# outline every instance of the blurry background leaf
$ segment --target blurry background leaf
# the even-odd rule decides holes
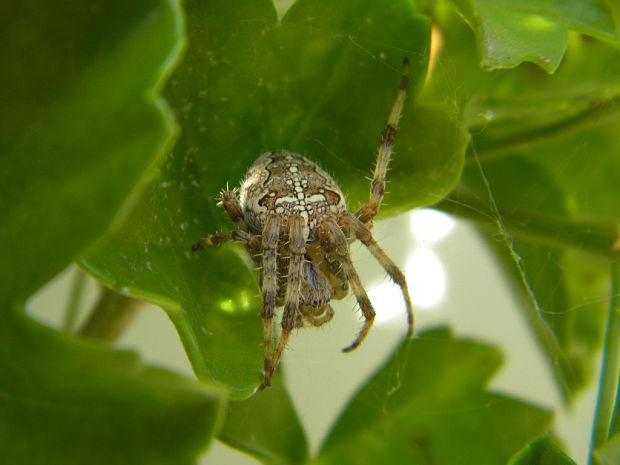
[[[596,465],[614,465],[620,462],[620,433],[617,433],[611,437],[607,443],[599,449],[595,450],[594,454],[595,462],[593,463],[599,463]]]
[[[512,68],[525,61],[534,62],[550,74],[557,69],[564,55],[567,44],[567,32],[571,29],[612,43],[616,46],[620,46],[620,37],[616,34],[613,15],[605,0],[453,0],[476,34],[481,67],[489,69]]]
[[[172,77],[165,93],[176,111],[183,133],[156,181],[120,231],[87,259],[84,266],[104,283],[124,293],[164,306],[177,328],[198,376],[228,386],[234,399],[251,396],[262,377],[262,327],[259,315],[259,291],[253,265],[240,247],[230,246],[190,254],[189,245],[211,232],[232,227],[222,211],[215,206],[217,193],[228,184],[234,187],[259,154],[278,147],[296,151],[318,161],[340,181],[353,210],[368,197],[369,184],[366,178],[373,166],[379,141],[398,88],[404,55],[411,57],[411,93],[405,110],[389,180],[386,212],[393,213],[441,199],[457,183],[462,167],[467,136],[458,122],[433,106],[412,108],[414,97],[425,75],[429,46],[429,25],[408,0],[379,3],[370,0],[340,1],[306,0],[295,3],[278,25],[272,3],[265,1],[185,1],[188,21],[189,46],[183,62]]]
[[[5,37],[0,74],[4,80],[1,88],[0,143],[3,152],[0,161],[0,216],[1,232],[0,301],[7,302],[24,299],[68,264],[107,228],[156,157],[171,140],[175,132],[170,113],[156,93],[164,74],[169,71],[181,48],[181,16],[177,2],[167,0],[111,1],[66,1],[52,3],[8,0],[0,5],[1,28]]]
[[[317,464],[371,464],[380,463],[437,464],[474,463],[478,465],[505,463],[524,443],[545,432],[550,418],[548,413],[537,407],[505,396],[485,391],[484,386],[500,364],[500,356],[495,349],[474,342],[455,340],[446,329],[424,332],[420,337],[405,343],[385,366],[355,395],[338,420],[316,460]]]
[[[549,365],[554,371],[563,394],[569,398],[591,378],[593,359],[601,342],[606,303],[608,299],[608,259],[598,257],[564,245],[561,240],[538,243],[532,230],[540,229],[541,221],[548,225],[549,239],[558,239],[560,232],[571,239],[573,248],[587,240],[588,230],[568,224],[564,195],[547,171],[531,161],[519,156],[485,163],[484,175],[492,187],[493,200],[498,206],[505,230],[504,237],[493,220],[495,213],[489,203],[486,187],[477,166],[467,169],[462,185],[452,196],[453,201],[471,205],[486,213],[491,220],[483,230],[488,243],[498,256],[512,282],[516,295],[521,297],[521,309],[549,358]],[[527,179],[527,188],[511,181],[515,179]],[[510,231],[522,232],[512,237]],[[481,199],[481,204],[471,199]],[[607,240],[614,240],[611,234]]]
[[[475,64],[474,37],[452,12],[436,8],[427,10],[435,19],[441,31],[443,43],[423,97],[423,101],[436,101],[462,119],[472,134],[472,146],[461,183],[451,195],[439,204],[440,208],[475,220],[495,252],[522,299],[522,310],[549,359],[563,393],[568,400],[591,378],[593,358],[602,340],[605,307],[608,300],[608,263],[614,256],[613,248],[618,220],[619,185],[613,174],[618,172],[619,117],[620,63],[618,50],[605,43],[574,34],[568,36],[570,46],[556,74],[549,76],[538,68],[525,64],[511,71],[482,72]]]
[[[52,465],[78,464],[85,465],[135,464],[164,465],[192,464],[213,435],[222,407],[220,396],[199,383],[161,369],[144,366],[134,353],[116,352],[98,345],[82,342],[44,327],[13,311],[8,311],[0,320],[0,446],[3,462],[18,465],[41,463]]]
[[[219,435],[220,440],[235,448],[251,454],[264,463],[290,465],[306,463],[308,454],[306,439],[288,395],[282,383],[281,376],[276,375],[270,388],[245,401],[231,401],[228,405],[226,420]]]
[[[520,450],[510,462],[509,465],[576,465],[574,461],[564,454],[553,442],[548,435],[534,440],[521,451]]]

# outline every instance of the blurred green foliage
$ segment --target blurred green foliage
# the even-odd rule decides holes
[[[535,439],[522,450],[517,453],[509,465],[575,465],[575,462],[565,455],[551,439],[548,435]]]
[[[9,0],[0,5],[0,28],[5,36],[1,74],[0,239],[0,302],[0,448],[10,464],[53,463],[192,463],[213,436],[268,463],[458,463],[567,464],[572,463],[547,436],[551,413],[484,388],[501,361],[494,348],[456,339],[446,330],[428,332],[400,346],[384,367],[351,399],[316,457],[308,458],[306,439],[283,385],[254,396],[261,375],[262,355],[257,280],[251,261],[239,247],[227,246],[192,255],[188,246],[207,233],[229,227],[214,198],[227,183],[235,185],[258,154],[278,147],[296,151],[317,161],[338,179],[353,210],[365,200],[379,138],[398,87],[403,56],[411,58],[411,89],[404,110],[389,179],[389,203],[381,212],[386,216],[428,204],[476,222],[513,284],[522,309],[568,402],[591,378],[605,329],[605,310],[613,312],[616,300],[610,293],[610,265],[618,259],[620,110],[619,9],[608,1],[459,0],[449,1],[297,0],[281,19],[269,0],[173,0],[20,2]],[[123,294],[161,305],[175,324],[200,383],[140,364],[135,357],[31,323],[21,312],[26,298],[75,260],[103,284]],[[614,463],[618,456],[618,423],[613,420],[593,455],[600,464]]]

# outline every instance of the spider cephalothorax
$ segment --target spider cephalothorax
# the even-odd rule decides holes
[[[355,213],[348,212],[344,195],[334,180],[316,164],[296,153],[285,150],[278,150],[262,154],[249,169],[241,184],[239,193],[226,189],[221,193],[221,204],[238,230],[209,235],[194,245],[193,250],[230,240],[244,244],[261,268],[262,314],[264,329],[264,378],[261,389],[269,385],[292,330],[307,323],[317,327],[329,321],[334,313],[329,301],[344,297],[351,286],[366,322],[356,338],[344,351],[354,350],[363,341],[373,323],[375,311],[350,260],[349,242],[356,238],[366,246],[400,288],[405,299],[408,316],[408,336],[413,334],[413,316],[407,285],[403,274],[373,239],[370,229],[381,204],[385,188],[385,178],[408,81],[408,61],[405,60],[401,85],[386,127],[383,131],[368,202]],[[273,320],[276,307],[285,306],[281,323],[282,331],[274,353],[273,346]]]

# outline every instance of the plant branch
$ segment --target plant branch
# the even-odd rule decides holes
[[[604,445],[612,434],[615,413],[620,371],[620,326],[618,292],[618,276],[620,269],[618,261],[611,266],[611,299],[608,311],[608,316],[602,358],[602,362],[599,381],[599,388],[594,417],[590,447],[590,453],[589,464],[593,463],[595,450]]]
[[[617,115],[620,111],[620,95],[607,100],[595,100],[584,110],[566,119],[522,133],[508,136],[500,139],[485,141],[474,141],[473,145],[477,150],[479,161],[484,162],[494,160],[526,151],[544,143],[565,137],[593,124],[599,125],[605,120]],[[468,157],[466,163],[471,164],[476,162],[475,157]]]
[[[507,231],[514,236],[532,242],[558,247],[564,247],[568,246],[585,250],[612,259],[618,256],[617,244],[618,238],[618,231],[617,226],[610,224],[597,224],[540,214],[530,211],[512,208],[508,211],[503,210],[502,217]],[[460,217],[473,220],[481,224],[495,225],[496,219],[488,206],[477,197],[461,188],[457,188],[452,195],[435,205],[435,208]]]
[[[63,317],[62,326],[62,330],[66,332],[72,332],[74,328],[83,294],[86,281],[86,275],[80,268],[75,268],[69,296]]]
[[[143,302],[138,300],[121,295],[108,288],[103,288],[102,293],[89,318],[80,329],[79,334],[88,337],[109,342],[117,340],[126,328],[133,320]]]

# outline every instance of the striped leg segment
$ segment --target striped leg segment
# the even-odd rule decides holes
[[[406,306],[408,326],[407,337],[412,337],[414,328],[414,316],[410,297],[406,280],[404,275],[401,271],[380,247],[374,239],[369,229],[358,219],[352,215],[345,215],[339,220],[344,229],[351,229],[358,240],[364,244],[379,263],[385,270],[393,281],[400,287]]]
[[[375,312],[357,273],[354,268],[350,259],[348,243],[343,231],[333,218],[329,218],[321,224],[321,237],[323,245],[327,251],[333,252],[338,256],[343,274],[346,279],[350,284],[365,319],[363,326],[358,335],[351,345],[343,349],[345,353],[353,350],[359,346],[365,338],[372,326],[375,316]]]
[[[288,274],[284,306],[284,311],[282,319],[282,331],[274,354],[265,370],[265,376],[263,382],[260,387],[261,390],[270,385],[272,375],[278,365],[289,338],[291,331],[296,327],[299,313],[301,283],[303,275],[304,255],[306,250],[307,234],[307,230],[305,220],[301,215],[290,216],[288,224],[290,259],[288,269]],[[263,274],[267,274],[266,270],[263,270]]]
[[[365,224],[370,224],[379,211],[383,198],[385,190],[385,179],[393,148],[399,120],[401,115],[409,81],[409,60],[405,58],[403,64],[403,70],[401,79],[400,88],[393,106],[386,126],[381,135],[381,142],[378,152],[377,160],[371,185],[369,202],[362,206],[356,213],[357,218]]]
[[[212,246],[219,245],[225,242],[237,242],[243,244],[252,255],[260,253],[260,242],[259,238],[245,231],[239,230],[233,230],[235,231],[230,231],[215,233],[201,239],[191,246],[191,250],[196,251]]]
[[[261,385],[261,389],[269,385],[271,375],[276,367],[272,367],[271,359],[273,350],[273,319],[275,312],[277,289],[277,249],[280,230],[280,216],[272,215],[267,218],[264,226],[262,238],[263,242],[262,271],[262,310],[261,314],[263,321],[264,351],[264,379]]]

